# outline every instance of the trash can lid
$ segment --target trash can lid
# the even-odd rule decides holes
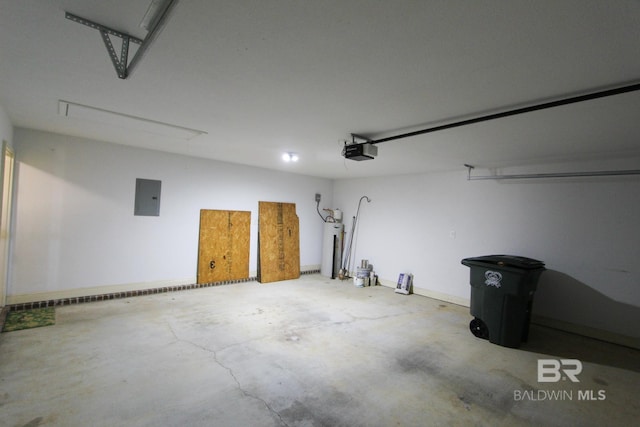
[[[544,268],[544,262],[530,258],[512,255],[488,255],[478,257],[466,258],[462,260],[462,263],[466,265],[465,261],[468,262],[478,262],[492,264],[500,266],[505,266],[523,269],[533,269]]]

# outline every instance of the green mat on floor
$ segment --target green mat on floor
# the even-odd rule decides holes
[[[8,332],[17,330],[34,328],[38,327],[47,326],[55,324],[55,307],[48,307],[47,308],[43,308],[20,311],[10,311],[7,315],[2,332]]]

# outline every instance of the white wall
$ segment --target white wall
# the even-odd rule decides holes
[[[636,338],[640,337],[637,327],[640,320],[640,176],[503,181],[467,181],[467,171],[461,167],[461,171],[385,178],[340,180],[334,185],[334,205],[345,210],[345,229],[349,230],[361,195],[370,196],[371,203],[362,202],[355,241],[354,260],[368,259],[382,279],[395,282],[400,272],[413,273],[416,290],[454,302],[469,303],[469,269],[460,263],[462,258],[492,254],[515,254],[545,261],[548,271],[541,276],[534,302],[534,314],[542,318],[555,319],[557,324],[566,323]],[[501,172],[512,173],[640,168],[640,158],[605,163],[543,165],[523,170]]]
[[[302,267],[320,268],[322,222],[317,216],[314,194],[320,192],[325,200],[331,200],[332,182],[328,180],[235,165],[24,129],[15,129],[16,162],[15,235],[8,293],[9,302],[39,300],[27,295],[106,286],[150,284],[171,281],[194,283],[196,275],[200,208],[252,211],[250,269],[254,275],[257,267],[258,201],[295,202],[300,224],[300,255]],[[162,180],[160,217],[133,216],[135,178]]]
[[[640,176],[502,181],[466,181],[466,171],[334,181],[240,166],[17,128],[13,137],[16,154],[16,182],[13,251],[7,302],[38,299],[34,294],[169,281],[194,282],[196,270],[199,209],[250,210],[252,215],[250,268],[254,274],[257,262],[257,201],[295,202],[300,220],[301,265],[317,268],[321,262],[322,223],[316,212],[314,193],[322,193],[321,207],[343,209],[345,228],[348,232],[361,195],[370,196],[371,204],[363,200],[354,244],[353,266],[368,258],[383,281],[394,282],[400,272],[413,273],[416,291],[454,302],[469,303],[469,270],[459,262],[466,257],[502,253],[522,255],[545,261],[548,270],[541,277],[535,297],[534,314],[540,319],[551,319],[568,329],[576,325],[584,332],[605,331],[639,340],[636,326],[640,320],[640,225]],[[162,180],[161,217],[137,217],[132,214],[136,177]],[[527,169],[499,171],[513,173],[639,168],[640,159],[633,157],[616,161],[532,166]]]
[[[7,142],[11,148],[13,145],[13,127],[9,118],[3,106],[0,103],[0,142],[3,140]]]

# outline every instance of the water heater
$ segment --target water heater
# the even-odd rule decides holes
[[[344,231],[344,227],[342,223],[332,222],[325,222],[324,226],[323,239],[321,271],[321,275],[333,278],[337,278],[341,265]]]

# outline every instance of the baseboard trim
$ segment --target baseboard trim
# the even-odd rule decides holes
[[[538,325],[571,333],[619,345],[636,349],[640,349],[640,338],[623,335],[612,332],[559,320],[533,314],[532,316],[531,323]]]
[[[11,311],[29,310],[29,309],[49,307],[108,300],[179,291],[244,282],[255,281],[255,276],[250,278],[200,284],[191,279],[151,282],[76,289],[43,293],[18,295],[8,297],[8,306]]]
[[[16,311],[32,309],[125,298],[162,293],[247,282],[258,281],[254,275],[248,278],[200,284],[196,284],[194,278],[116,285],[38,293],[6,296],[7,304],[0,312],[0,325],[3,321],[8,311]],[[550,318],[533,314],[531,321],[534,324],[564,331],[640,350],[640,338],[626,336],[607,331]],[[413,293],[430,298],[462,306],[469,307],[470,303],[468,299],[450,295],[413,286]],[[320,269],[315,266],[309,266],[310,268],[300,272],[301,275],[320,274]],[[383,286],[395,289],[397,283],[379,278],[378,283]]]
[[[412,286],[412,293],[445,302],[465,307],[470,307],[470,302],[468,298],[463,298],[451,295],[429,290],[423,288]],[[383,286],[395,289],[398,283],[387,280],[382,279],[378,279],[378,283]]]
[[[168,287],[166,288],[196,283],[194,278],[188,278],[148,282],[132,283],[113,285],[90,287],[44,292],[14,295],[7,295],[7,305],[13,305],[43,301],[65,299],[85,297],[107,294],[115,294],[125,292],[132,292],[150,289]]]
[[[321,266],[322,265],[319,264],[315,265],[311,265],[301,266],[300,271],[301,269],[301,275],[310,274],[319,274],[320,272]]]
[[[542,326],[551,328],[603,341],[636,349],[640,349],[640,338],[627,336],[608,331],[598,329],[533,314],[532,316],[531,323]],[[470,307],[470,300],[454,296],[432,291],[417,287],[413,287],[413,293],[423,296],[446,302],[466,307]],[[388,280],[379,280],[378,281],[381,285],[392,288],[396,288],[396,283]]]
[[[256,275],[246,278],[200,284],[195,283],[197,278],[190,278],[151,282],[135,283],[66,290],[38,293],[15,295],[7,296],[7,306],[10,311],[30,310],[28,309],[61,306],[82,303],[124,298],[202,288],[207,287],[257,281]],[[319,266],[308,266],[303,270],[301,269],[300,275],[321,273]]]

